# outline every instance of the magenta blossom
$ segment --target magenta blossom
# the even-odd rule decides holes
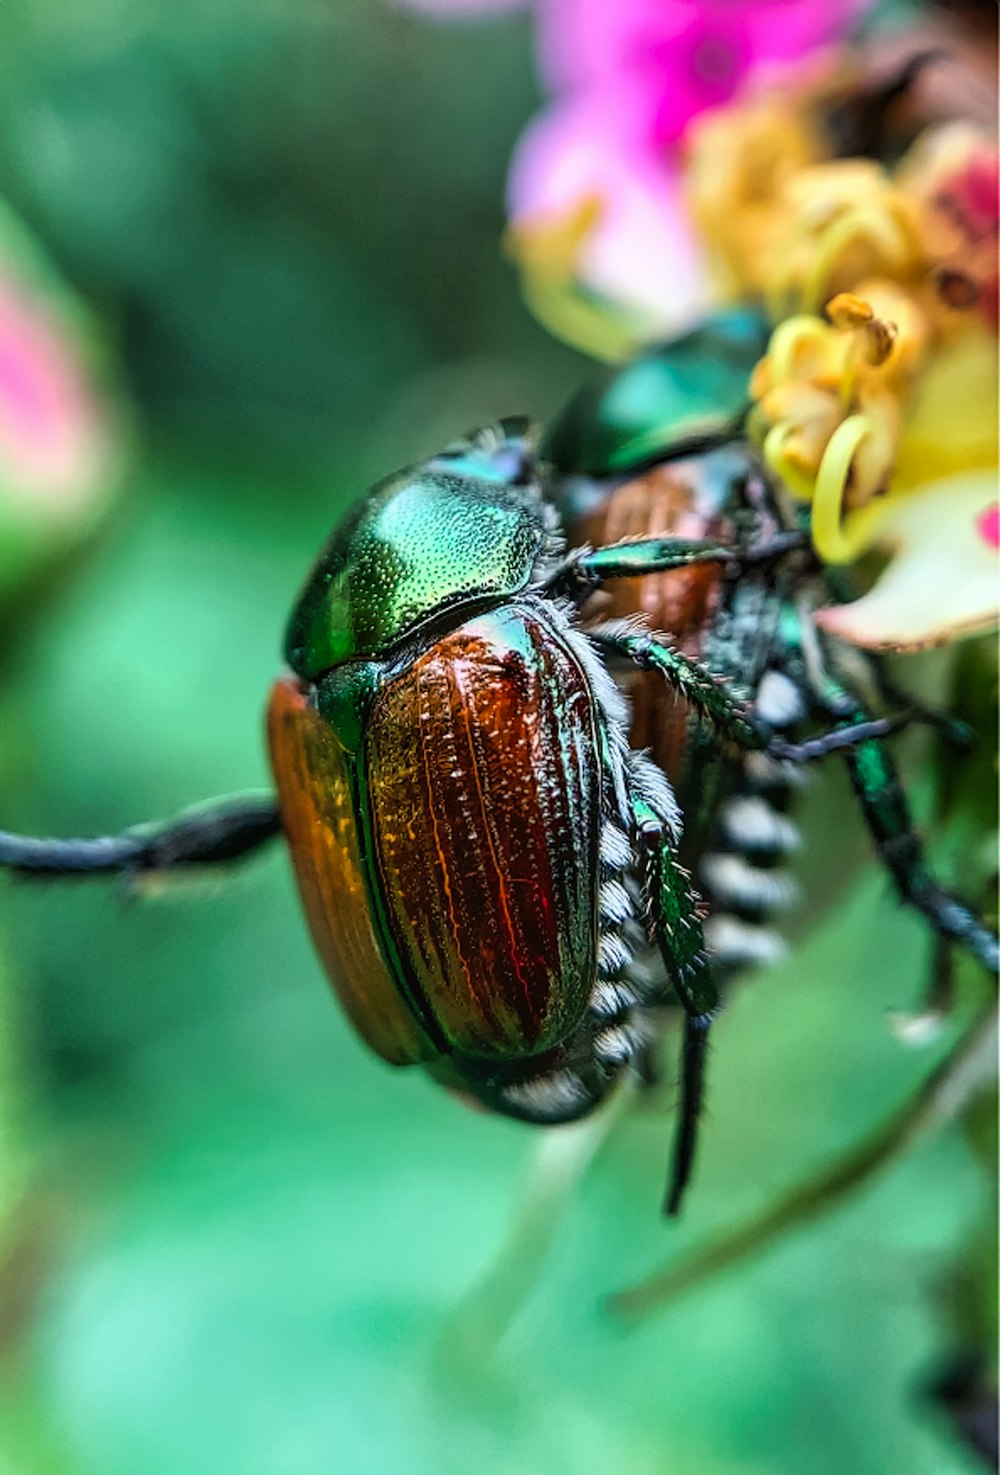
[[[524,8],[527,0],[400,0],[407,8],[439,18],[458,18],[464,16],[492,15]]]
[[[980,537],[986,546],[1000,552],[1000,502],[994,501],[976,520],[976,529]]]
[[[593,198],[593,229],[579,242],[575,260],[565,260],[562,286],[549,275],[549,322],[585,347],[601,350],[601,338],[587,343],[558,310],[567,292],[581,285],[624,308],[639,330],[606,337],[606,351],[613,357],[640,338],[678,330],[699,319],[706,308],[710,287],[683,208],[677,149],[692,118],[729,100],[742,88],[843,33],[861,8],[860,0],[834,7],[822,0],[706,0],[540,0],[537,6],[541,68],[557,97],[523,135],[510,170],[509,211],[529,291],[538,295],[539,273],[552,265],[536,251],[583,195]]]
[[[615,358],[642,339],[683,328],[701,317],[708,303],[708,282],[682,205],[678,150],[690,120],[845,34],[865,8],[866,0],[703,0],[535,0],[540,78],[553,99],[525,132],[516,149],[508,183],[509,247],[522,268],[528,301],[555,332],[590,351]],[[442,16],[513,8],[508,0],[404,0],[413,7]]]
[[[10,499],[65,505],[87,497],[87,487],[102,466],[105,448],[103,420],[76,351],[51,306],[26,291],[23,283],[11,281],[0,266],[0,473]]]
[[[121,417],[100,371],[89,325],[85,316],[15,217],[0,205],[0,604],[6,594],[21,587],[43,564],[91,529],[113,494],[122,459]]]
[[[651,146],[657,149],[680,138],[690,119],[706,109],[729,101],[752,72],[770,64],[790,62],[843,37],[864,8],[866,0],[844,0],[836,6],[825,0],[536,0],[540,60],[544,82],[556,93],[625,82],[643,93]]]

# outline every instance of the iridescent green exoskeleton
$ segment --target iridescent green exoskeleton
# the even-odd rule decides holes
[[[362,498],[325,547],[292,613],[284,651],[290,669],[273,687],[267,725],[278,799],[229,800],[113,839],[60,842],[0,834],[0,865],[35,875],[130,873],[227,861],[284,832],[317,951],[358,1034],[388,1063],[422,1066],[444,1085],[506,1115],[537,1123],[568,1122],[594,1109],[645,1051],[661,1006],[674,998],[686,1013],[681,1121],[668,1207],[675,1211],[692,1166],[707,1035],[726,949],[705,940],[703,905],[688,876],[729,804],[750,772],[780,772],[842,749],[854,766],[863,809],[907,895],[941,930],[996,967],[996,939],[928,876],[882,741],[902,718],[870,714],[828,675],[797,599],[812,577],[807,550],[743,446],[714,446],[733,435],[754,343],[752,322],[732,319],[658,352],[567,412],[539,450],[528,422],[505,420],[384,481]],[[563,522],[598,516],[638,474],[678,465],[681,452],[703,470],[687,516],[662,529],[613,534],[567,553]],[[642,671],[696,720],[677,722],[663,701],[644,708],[666,743],[630,740],[626,672]],[[654,634],[630,603],[636,588],[670,588],[676,580],[678,639]],[[731,343],[722,433],[702,355]],[[591,617],[590,595],[625,590],[628,619]],[[692,816],[686,839],[669,769]],[[799,731],[812,717],[829,730]]]

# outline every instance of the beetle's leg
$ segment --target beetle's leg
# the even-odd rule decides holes
[[[569,554],[553,573],[547,587],[555,592],[578,593],[581,589],[588,592],[609,580],[637,577],[703,564],[712,563],[741,567],[780,560],[809,546],[805,534],[789,530],[747,547],[737,547],[708,540],[656,537],[623,542],[594,550],[584,548]]]
[[[1000,947],[996,936],[969,906],[939,884],[928,867],[897,769],[884,743],[872,739],[844,754],[854,790],[881,860],[892,877],[902,900],[923,913],[941,937],[949,938],[973,954],[992,973],[1000,972]],[[854,723],[864,722],[863,710],[855,707]]]
[[[939,884],[928,866],[897,769],[885,743],[873,736],[845,750],[845,758],[853,787],[880,859],[890,874],[902,900],[922,913],[940,936],[971,952],[994,976],[1000,969],[1000,945],[996,935],[970,906]],[[801,662],[798,677],[811,696],[814,712],[837,722],[841,730],[857,734],[869,725],[869,714],[860,699],[828,670],[822,643],[811,621],[799,620],[803,649],[789,651],[789,660]]]
[[[272,796],[249,794],[221,799],[186,811],[170,821],[130,829],[117,836],[66,840],[37,838],[0,831],[0,866],[26,876],[45,878],[115,874],[130,875],[223,863],[243,857],[280,833],[282,826],[276,802]]]
[[[879,697],[888,705],[905,708],[912,712],[916,720],[937,730],[949,745],[959,753],[969,752],[975,744],[975,734],[967,723],[928,706],[902,689],[888,673],[882,660],[870,657],[868,662]]]
[[[956,983],[954,962],[955,942],[950,938],[935,931],[927,977],[927,984],[920,1008],[920,1015],[929,1020],[939,1019],[953,1011],[956,995]]]
[[[642,863],[643,884],[651,933],[686,1015],[682,1055],[680,1113],[669,1186],[664,1204],[665,1214],[677,1215],[692,1172],[697,1145],[698,1126],[703,1103],[705,1067],[709,1032],[719,1001],[704,943],[701,906],[686,871],[678,864],[663,822],[644,800],[633,797],[633,828]]]
[[[762,720],[748,703],[735,698],[728,686],[704,667],[660,639],[629,623],[609,623],[587,631],[589,637],[601,646],[632,661],[639,669],[654,670],[728,741],[741,750],[765,752],[771,757],[796,763],[812,762],[836,751],[861,745],[870,739],[886,737],[910,721],[909,714],[868,719],[854,726],[844,725],[801,743],[793,743],[774,733],[770,724]]]

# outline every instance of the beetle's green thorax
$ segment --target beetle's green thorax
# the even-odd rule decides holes
[[[749,373],[766,348],[767,334],[763,319],[749,310],[730,310],[716,315],[695,331],[654,349],[582,389],[549,427],[539,454],[560,476],[618,476],[670,449],[677,441],[719,429],[735,418],[747,402]]]
[[[494,443],[483,444],[483,433],[426,464],[405,470],[376,486],[334,534],[321,555],[293,611],[286,636],[286,658],[299,675],[310,679],[342,662],[382,655],[420,626],[450,610],[488,606],[524,591],[548,539],[551,518],[530,475],[523,441],[500,426]]]

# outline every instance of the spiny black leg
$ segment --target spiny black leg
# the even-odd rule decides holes
[[[901,898],[924,914],[939,934],[971,952],[993,975],[1000,971],[1000,945],[996,936],[969,907],[937,882],[927,865],[895,764],[882,743],[873,740],[849,751],[846,756],[852,784],[878,853],[893,878]]]
[[[642,879],[650,933],[660,952],[670,979],[685,1010],[692,1015],[710,1014],[718,1005],[718,996],[704,942],[702,922],[703,912],[700,899],[691,885],[689,875],[677,861],[662,822],[645,801],[636,797],[632,802],[634,832],[641,859]]]
[[[901,899],[924,914],[938,935],[969,951],[995,976],[1000,970],[1000,945],[996,935],[968,905],[939,884],[928,867],[898,771],[884,743],[872,737],[844,751],[852,785],[879,856],[892,877]],[[814,652],[812,662],[802,660],[800,678],[809,682],[814,709],[837,722],[839,728],[856,736],[868,725],[869,715],[860,701],[824,667],[821,647]]]
[[[675,1217],[680,1210],[685,1190],[691,1176],[696,1155],[698,1128],[703,1106],[706,1059],[711,1015],[693,1016],[689,1015],[685,1018],[682,1054],[680,1108],[680,1122],[675,1141],[670,1183],[664,1202],[664,1214]]]
[[[223,863],[240,858],[279,834],[282,827],[276,802],[272,796],[248,795],[225,798],[187,811],[167,822],[137,827],[116,836],[66,840],[34,838],[0,831],[0,866],[18,874],[36,878],[78,877],[113,874],[130,875]]]
[[[664,1204],[664,1213],[677,1216],[695,1163],[699,1120],[703,1103],[705,1063],[709,1030],[719,1001],[704,943],[700,902],[687,875],[674,856],[662,823],[645,801],[633,799],[634,830],[643,861],[643,884],[651,933],[661,953],[669,977],[686,1014],[682,1061],[679,1118],[670,1180]]]
[[[774,733],[769,725],[761,720],[748,703],[736,699],[725,683],[700,664],[644,630],[611,624],[587,631],[590,638],[605,648],[630,660],[641,669],[655,671],[718,731],[721,737],[743,751],[762,751],[774,758],[799,764],[820,759],[833,752],[892,734],[910,719],[907,715],[871,719],[854,726],[839,724],[837,729],[802,743],[792,743]]]

